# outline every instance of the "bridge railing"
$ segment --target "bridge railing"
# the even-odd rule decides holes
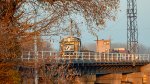
[[[58,52],[54,51],[39,51],[36,53],[33,51],[25,51],[23,52],[22,53],[21,60],[24,61],[29,61],[42,60],[46,60],[59,59],[59,55],[60,56]]]
[[[73,59],[88,60],[102,61],[115,62],[124,62],[122,61],[127,62],[131,62],[135,61],[139,62],[143,62],[146,61],[144,62],[148,61],[149,63],[150,59],[150,55],[148,54],[133,54],[119,53],[102,53],[88,52],[72,52],[74,53],[70,52],[68,52],[63,55],[62,56],[63,59],[71,59],[69,60]]]
[[[148,54],[134,54],[118,53],[105,53],[89,52],[66,52],[66,53],[62,55],[61,56],[59,52],[53,51],[38,51],[35,55],[34,51],[26,51],[22,53],[21,60],[24,61],[32,61],[32,60],[34,61],[35,59],[42,60],[54,60],[52,59],[59,60],[71,60],[86,61],[101,62],[150,62],[150,55]]]

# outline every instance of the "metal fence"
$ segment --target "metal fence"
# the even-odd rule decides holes
[[[24,61],[30,61],[34,60],[33,61],[37,59],[40,60],[79,60],[83,61],[85,60],[89,61],[102,62],[134,62],[132,61],[137,62],[150,62],[150,55],[148,54],[134,54],[118,53],[105,53],[89,52],[67,52],[62,55],[59,54],[61,53],[54,51],[39,51],[36,53],[33,51],[24,51],[26,52],[22,52],[21,60]]]

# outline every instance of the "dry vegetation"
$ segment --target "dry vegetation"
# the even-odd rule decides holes
[[[68,16],[70,16],[74,14],[78,14],[84,17],[87,25],[88,27],[87,29],[94,35],[96,35],[95,32],[103,27],[108,19],[113,20],[115,19],[115,14],[117,10],[119,4],[119,0],[36,0],[0,0],[0,84],[18,84],[20,81],[20,77],[18,72],[15,67],[19,61],[15,59],[20,56],[21,56],[21,45],[22,45],[28,41],[23,39],[28,38],[35,35],[40,35],[41,32],[44,33],[48,32],[51,35],[57,35],[61,33],[62,33],[60,25],[62,25],[60,23],[64,22]],[[58,71],[57,73],[61,72],[62,71]]]

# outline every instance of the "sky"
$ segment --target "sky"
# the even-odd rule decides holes
[[[104,30],[101,30],[98,34],[98,38],[101,39],[107,39],[111,38],[113,44],[114,43],[122,43],[126,44],[127,42],[127,18],[126,14],[127,4],[127,0],[121,0],[120,5],[120,7],[118,13],[116,17],[116,21],[110,21],[106,22],[106,26]],[[139,37],[138,39],[139,43],[144,45],[150,47],[150,18],[150,0],[137,0],[138,16],[137,14],[138,18],[137,16],[138,28]],[[93,36],[87,33],[84,33],[81,38],[82,40],[82,42],[89,43],[95,43],[96,37]]]
[[[99,33],[98,31],[98,38],[101,39],[107,39],[111,38],[111,43],[116,43],[127,44],[127,17],[126,13],[127,5],[127,0],[120,0],[120,7],[118,12],[116,16],[116,20],[114,21],[108,21],[106,22],[106,26],[103,31],[102,29]],[[137,8],[138,13],[137,16],[138,29],[139,37],[138,35],[138,40],[139,44],[141,44],[147,47],[150,47],[150,18],[149,14],[150,16],[150,0],[137,0],[137,6],[138,10]],[[95,43],[96,37],[93,36],[86,31],[81,31],[83,32],[81,38],[80,36],[82,43],[82,45],[87,44]],[[53,46],[55,49],[59,49],[59,41],[57,39],[57,42],[52,43],[55,45]],[[84,29],[86,29],[86,27],[87,26],[83,26],[81,27],[85,27]],[[78,19],[82,19],[80,16]]]

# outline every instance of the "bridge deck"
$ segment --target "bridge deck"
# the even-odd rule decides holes
[[[85,74],[89,73],[90,74],[95,74],[118,73],[127,73],[136,72],[140,71],[140,67],[142,66],[150,63],[150,55],[148,54],[132,54],[114,53],[104,53],[86,52],[69,52],[62,55],[59,54],[59,52],[46,51],[42,51],[34,52],[31,51],[27,52],[23,52],[23,53],[20,59],[23,61],[23,65],[20,66],[30,68],[40,67],[44,65],[45,67],[45,65],[50,67],[55,64],[69,64],[69,66],[75,69],[80,75],[80,73]]]

